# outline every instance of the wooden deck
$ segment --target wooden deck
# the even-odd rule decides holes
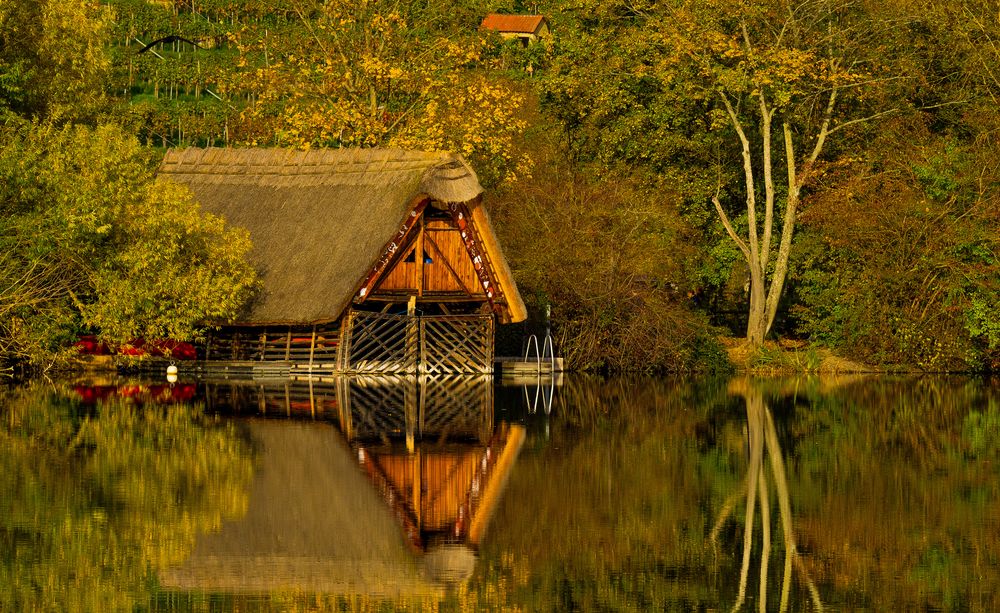
[[[540,381],[561,386],[563,381],[564,365],[563,358],[545,359],[540,361],[536,360],[526,360],[521,357],[496,357],[494,361],[494,372],[497,372],[502,383],[515,385],[534,384]]]

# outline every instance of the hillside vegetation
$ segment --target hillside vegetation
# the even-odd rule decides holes
[[[726,362],[718,335],[744,337],[751,352],[780,337],[872,365],[939,370],[986,370],[998,365],[998,179],[1000,24],[988,2],[925,0],[845,2],[551,0],[534,4],[513,1],[183,0],[0,0],[0,206],[4,210],[0,255],[0,352],[8,359],[43,367],[60,362],[70,339],[90,331],[115,344],[137,337],[196,339],[199,322],[232,318],[256,288],[245,235],[195,211],[190,195],[153,177],[159,154],[175,146],[390,147],[455,151],[477,169],[524,298],[538,315],[550,306],[558,349],[578,368],[691,370],[718,367]],[[478,29],[488,12],[525,13],[534,7],[548,19],[552,35],[527,47]]]

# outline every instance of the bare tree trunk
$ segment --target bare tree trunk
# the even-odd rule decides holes
[[[732,609],[736,611],[740,609],[745,601],[753,540],[753,528],[755,517],[756,495],[759,488],[759,481],[762,477],[762,470],[764,446],[763,422],[760,415],[760,404],[753,405],[747,397],[747,411],[750,459],[746,484],[747,490],[747,496],[744,532],[743,554],[737,600]]]

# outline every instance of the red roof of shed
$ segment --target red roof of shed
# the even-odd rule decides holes
[[[544,16],[540,15],[517,15],[489,14],[482,20],[481,29],[488,30],[494,30],[500,32],[525,33],[536,33],[545,20]]]

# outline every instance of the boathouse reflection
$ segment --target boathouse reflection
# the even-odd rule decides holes
[[[322,380],[205,384],[203,394],[209,411],[249,418],[241,421],[258,451],[257,470],[245,517],[222,525],[220,531],[199,536],[190,558],[160,575],[164,587],[232,592],[265,592],[283,589],[390,597],[438,596],[473,574],[477,549],[524,439],[524,427],[494,421],[492,379],[488,377],[421,378],[411,377],[341,377]]]

